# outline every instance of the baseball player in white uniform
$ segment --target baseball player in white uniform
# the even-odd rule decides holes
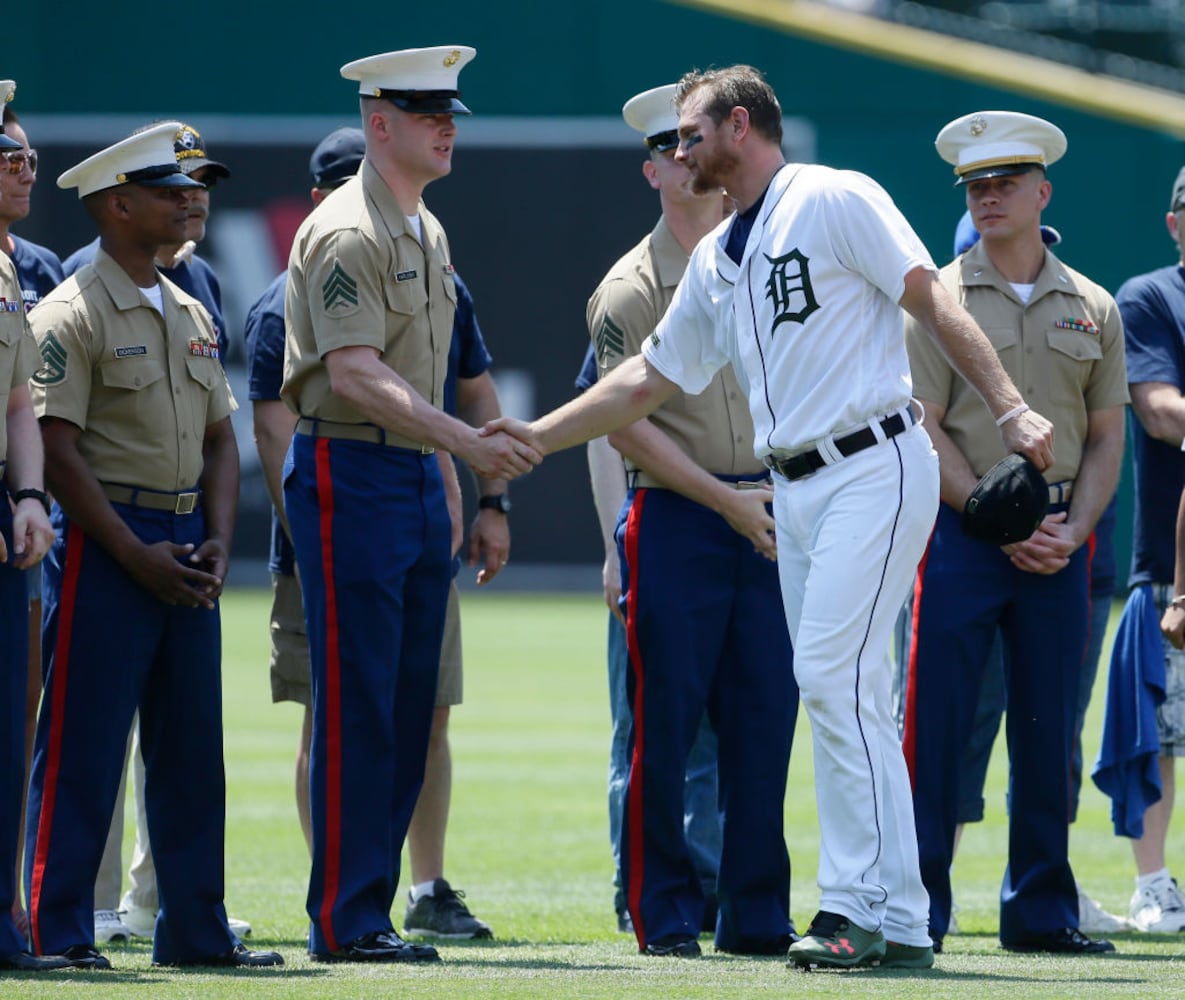
[[[811,718],[821,841],[819,877],[822,904],[805,938],[789,948],[790,961],[800,965],[929,967],[935,961],[927,931],[928,901],[920,876],[908,777],[890,705],[889,638],[932,526],[938,503],[938,460],[913,408],[901,308],[905,308],[936,337],[956,367],[980,392],[1002,429],[1006,447],[1027,454],[1041,470],[1052,462],[1051,424],[1025,406],[981,330],[940,286],[932,259],[885,191],[862,174],[786,162],[781,151],[781,111],[772,89],[755,68],[736,66],[685,75],[677,92],[681,160],[698,186],[726,188],[739,211],[698,244],[669,310],[640,353],[578,399],[530,424],[502,419],[488,429],[506,429],[545,454],[626,425],[654,409],[678,389],[697,394],[730,361],[747,390],[755,428],[755,452],[774,470],[777,559],[802,702]]]

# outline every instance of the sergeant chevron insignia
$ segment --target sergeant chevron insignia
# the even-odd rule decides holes
[[[33,381],[44,386],[55,385],[65,380],[68,355],[51,327],[41,338],[38,345],[42,358],[43,364],[32,376]]]
[[[624,354],[624,331],[615,324],[609,316],[605,316],[596,336],[596,342],[597,356],[603,360],[612,356],[620,356]]]
[[[358,294],[357,283],[344,269],[339,260],[334,266],[328,277],[322,285],[323,305],[326,312],[330,312],[336,308],[340,311],[349,309],[358,305]]]

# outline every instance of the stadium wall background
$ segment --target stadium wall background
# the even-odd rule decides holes
[[[367,0],[327,7],[288,2],[209,0],[199,9],[156,8],[151,15],[119,15],[80,0],[61,0],[14,9],[0,76],[18,80],[17,108],[43,158],[32,217],[16,231],[66,254],[92,236],[82,207],[51,183],[62,169],[148,120],[177,117],[193,123],[236,176],[218,188],[206,247],[226,287],[229,334],[240,345],[245,308],[283,263],[283,241],[307,203],[307,152],[328,129],[356,120],[354,91],[336,69],[351,58],[386,49],[453,42],[475,45],[479,55],[462,77],[464,96],[476,115],[461,123],[453,176],[429,189],[427,201],[449,231],[456,265],[471,287],[510,403],[521,412],[541,412],[568,398],[585,343],[584,304],[610,263],[650,229],[658,206],[640,174],[641,149],[616,114],[625,98],[642,89],[670,81],[690,67],[748,62],[765,70],[793,121],[787,145],[794,154],[871,174],[888,189],[941,263],[949,258],[954,225],[964,208],[949,169],[933,152],[932,139],[945,120],[978,108],[1009,108],[1052,118],[1069,136],[1069,153],[1050,173],[1056,193],[1045,219],[1063,233],[1062,258],[1112,291],[1129,275],[1174,261],[1162,220],[1169,188],[1185,152],[1174,137],[1023,96],[1023,80],[1007,91],[863,56],[658,0],[618,0],[545,6],[520,0],[459,0],[432,9],[399,7]],[[589,564],[600,556],[582,451],[554,456],[513,490],[516,562]],[[262,482],[252,473],[249,423],[239,424],[247,470],[238,553],[260,553],[265,539]],[[1120,519],[1120,577],[1129,553],[1130,489],[1125,472]]]

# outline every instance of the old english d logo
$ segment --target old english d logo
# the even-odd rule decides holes
[[[766,297],[772,300],[774,308],[774,318],[770,329],[771,335],[781,323],[788,321],[802,323],[820,307],[812,288],[809,273],[809,259],[796,248],[783,256],[773,258],[763,255],[771,265],[770,275],[766,283]]]
[[[342,268],[341,262],[335,262],[334,266],[328,277],[322,287],[324,310],[331,313],[335,308],[341,309],[357,306],[358,302],[357,282]]]

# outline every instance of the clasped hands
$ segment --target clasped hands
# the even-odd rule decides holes
[[[478,452],[471,464],[478,475],[493,479],[512,480],[529,472],[541,462],[546,453],[532,424],[518,419],[503,416],[488,422],[478,432]]]

